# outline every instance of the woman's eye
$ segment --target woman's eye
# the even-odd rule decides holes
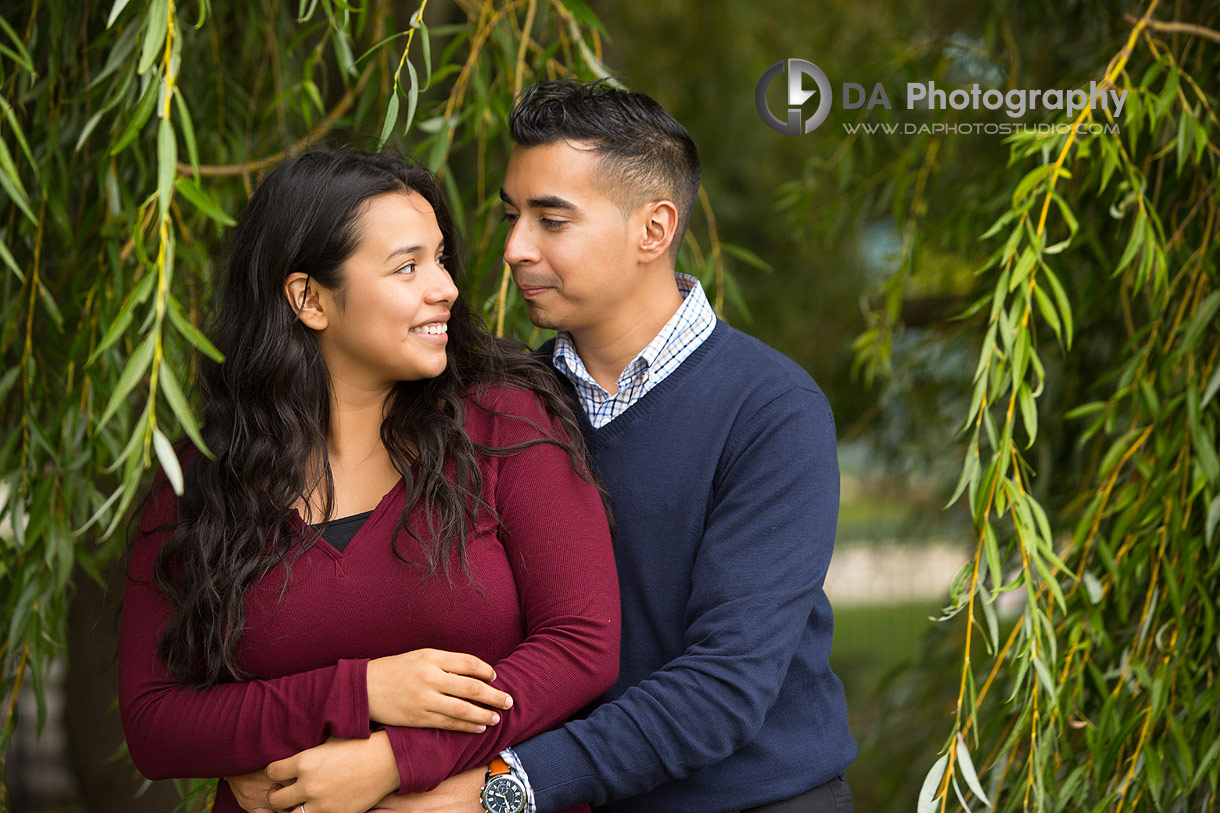
[[[443,268],[447,267],[450,260],[450,255],[444,254],[438,256],[436,260],[437,264]]]
[[[397,269],[395,273],[399,273],[405,271],[410,273],[414,273],[416,269],[416,262],[411,262],[404,265]]]

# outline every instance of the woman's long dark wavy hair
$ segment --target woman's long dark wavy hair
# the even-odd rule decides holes
[[[197,453],[186,463],[176,525],[156,560],[155,580],[175,610],[158,647],[172,675],[202,687],[247,677],[234,656],[245,623],[244,598],[252,584],[277,564],[290,562],[317,539],[297,533],[290,520],[291,506],[320,490],[325,518],[331,513],[335,485],[326,452],[331,406],[329,373],[313,331],[299,320],[283,292],[286,276],[301,271],[342,298],[345,286],[344,261],[358,248],[358,221],[367,201],[382,194],[416,192],[431,204],[443,236],[449,272],[459,282],[457,235],[439,186],[431,172],[394,154],[312,150],[280,164],[258,187],[238,222],[208,332],[226,358],[222,364],[201,356],[198,383],[202,405],[202,436],[216,459]],[[397,540],[404,527],[423,549],[427,561],[418,563],[431,577],[440,568],[448,579],[455,550],[466,577],[465,545],[477,512],[485,509],[478,455],[511,453],[522,446],[495,449],[475,445],[464,431],[464,395],[494,384],[518,385],[536,393],[568,437],[541,426],[538,441],[562,445],[579,474],[592,483],[576,418],[551,370],[512,343],[496,338],[460,298],[452,304],[448,325],[447,368],[436,378],[395,383],[388,398],[380,438],[406,484],[406,504],[392,538],[396,556],[406,561]],[[419,534],[406,523],[409,513],[421,501],[430,526]],[[321,471],[309,482],[310,466]]]

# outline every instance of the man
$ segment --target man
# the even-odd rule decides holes
[[[573,388],[587,419],[584,430],[596,467],[611,497],[617,528],[614,542],[622,592],[623,634],[620,680],[587,717],[522,743],[502,755],[538,811],[588,802],[617,811],[824,811],[853,809],[843,772],[855,756],[841,683],[829,667],[833,614],[822,588],[836,532],[839,484],[832,413],[818,385],[795,362],[716,319],[697,280],[674,272],[678,249],[700,185],[697,151],[686,130],[651,98],[607,86],[561,80],[537,84],[521,94],[509,121],[514,148],[501,194],[510,228],[504,254],[536,325],[561,331],[542,349]],[[479,771],[471,771],[440,786],[471,788]]]

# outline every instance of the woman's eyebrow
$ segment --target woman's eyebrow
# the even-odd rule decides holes
[[[397,256],[407,254],[422,252],[425,248],[421,245],[413,245],[415,246],[401,247],[391,252],[387,257],[387,261]]]

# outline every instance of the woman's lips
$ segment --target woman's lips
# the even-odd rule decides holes
[[[447,342],[447,324],[444,322],[433,322],[410,329],[409,333],[431,343],[443,344]]]

